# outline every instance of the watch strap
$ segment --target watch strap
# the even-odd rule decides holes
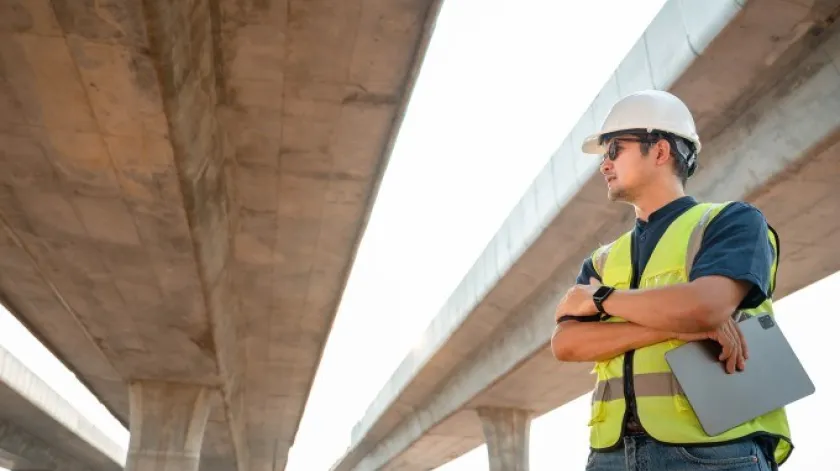
[[[611,286],[600,286],[593,295],[593,300],[596,307],[599,313],[603,314],[607,314],[603,307],[603,302],[611,295],[615,288]]]

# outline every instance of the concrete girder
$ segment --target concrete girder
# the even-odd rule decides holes
[[[0,214],[0,292],[7,307],[85,383],[125,426],[129,421],[128,381],[159,381],[209,387],[211,406],[202,453],[202,467],[236,466],[240,469],[282,469],[295,435],[319,359],[434,22],[439,1],[355,0],[340,3],[307,0],[69,1],[28,0],[0,3]]]

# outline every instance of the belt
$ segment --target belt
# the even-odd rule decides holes
[[[645,430],[637,420],[631,419],[626,422],[625,427],[626,434],[631,435],[642,435],[646,434]]]

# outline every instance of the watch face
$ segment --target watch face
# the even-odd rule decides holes
[[[609,287],[605,286],[602,286],[598,288],[594,294],[595,298],[602,299],[609,291]]]
[[[609,286],[602,286],[597,290],[593,296],[596,300],[600,302],[604,300],[613,292],[614,288]]]

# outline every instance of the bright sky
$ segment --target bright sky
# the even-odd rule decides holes
[[[446,0],[404,123],[325,352],[287,469],[291,471],[327,470],[349,445],[349,432],[497,230],[499,226],[664,2],[660,0],[591,0],[585,1],[519,0],[514,9],[508,0]],[[813,470],[828,461],[831,444],[807,418],[837,416],[837,409],[829,407],[828,364],[818,354],[822,339],[828,342],[828,329],[814,329],[797,313],[816,312],[815,300],[840,287],[840,275],[779,302],[780,322],[817,384],[818,394],[789,408],[797,449],[786,471]],[[0,312],[0,343],[126,448],[129,436],[97,400],[8,313]],[[583,469],[587,454],[587,396],[533,421],[531,436],[531,469]],[[439,469],[447,471],[487,469],[486,448],[480,447]]]

